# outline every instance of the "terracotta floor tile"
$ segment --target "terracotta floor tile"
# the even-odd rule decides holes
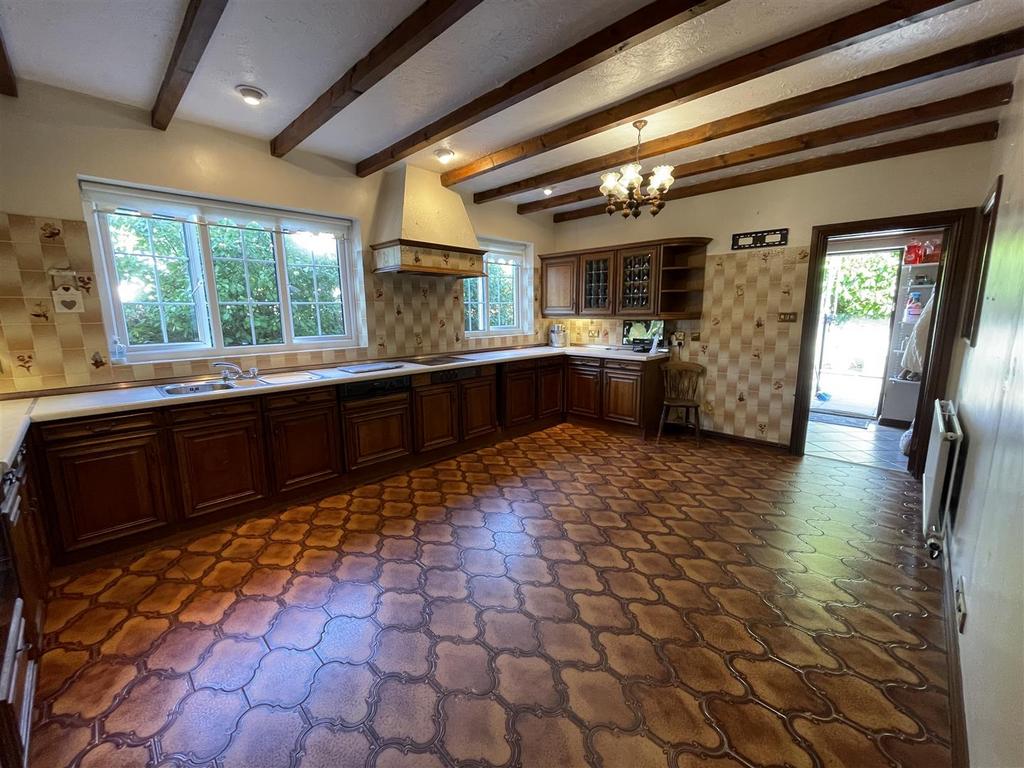
[[[55,575],[39,676],[32,768],[154,768],[374,766],[378,768],[447,768],[456,764],[537,767],[734,768],[742,766],[949,768],[950,749],[941,574],[927,559],[915,532],[919,488],[906,476],[814,458],[797,460],[770,449],[719,441],[663,440],[657,450],[633,438],[565,424],[300,506],[199,534],[190,541]]]

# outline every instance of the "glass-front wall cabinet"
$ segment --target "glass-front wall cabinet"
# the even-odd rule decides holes
[[[614,260],[615,252],[609,252],[581,255],[581,289],[580,293],[581,303],[580,314],[584,316],[609,315],[613,310]]]
[[[619,251],[619,265],[616,310],[617,315],[645,315],[653,313],[656,305],[658,269],[656,248],[637,248]]]

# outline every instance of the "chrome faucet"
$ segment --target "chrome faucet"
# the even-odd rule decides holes
[[[247,379],[256,379],[258,376],[258,369],[254,367],[249,368],[247,372],[243,372],[242,368],[234,363],[226,362],[213,362],[212,367],[222,369],[222,377],[225,382],[233,381],[240,378]]]

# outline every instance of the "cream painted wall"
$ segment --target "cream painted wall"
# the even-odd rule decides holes
[[[716,254],[730,251],[732,233],[784,227],[790,228],[789,245],[809,245],[812,227],[817,225],[978,205],[990,182],[988,170],[992,153],[992,143],[948,149],[818,173],[669,202],[656,219],[646,213],[637,220],[624,221],[620,216],[597,216],[555,225],[555,245],[557,251],[677,236],[705,236],[713,238],[708,253]]]
[[[976,348],[961,344],[962,366],[954,374],[959,380],[956,401],[969,446],[957,521],[950,545],[952,576],[965,578],[968,615],[964,633],[959,639],[971,768],[1024,766],[1024,589],[1024,340],[1024,62],[1018,67],[1013,104],[1008,106],[993,162],[985,176],[986,187],[974,202],[979,204],[998,174],[1005,177]]]
[[[79,174],[350,218],[357,222],[357,243],[363,244],[363,233],[371,232],[381,173],[360,180],[345,163],[298,151],[281,160],[270,156],[267,142],[175,119],[166,133],[150,128],[148,112],[32,82],[19,82],[19,98],[0,97],[0,210],[22,214],[71,219],[83,217],[76,179]],[[478,235],[534,243],[538,253],[554,248],[551,220],[534,220],[516,215],[511,203],[492,206],[466,206]]]

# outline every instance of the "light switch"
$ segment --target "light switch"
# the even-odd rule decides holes
[[[778,312],[778,323],[793,323],[797,322],[797,312]]]

